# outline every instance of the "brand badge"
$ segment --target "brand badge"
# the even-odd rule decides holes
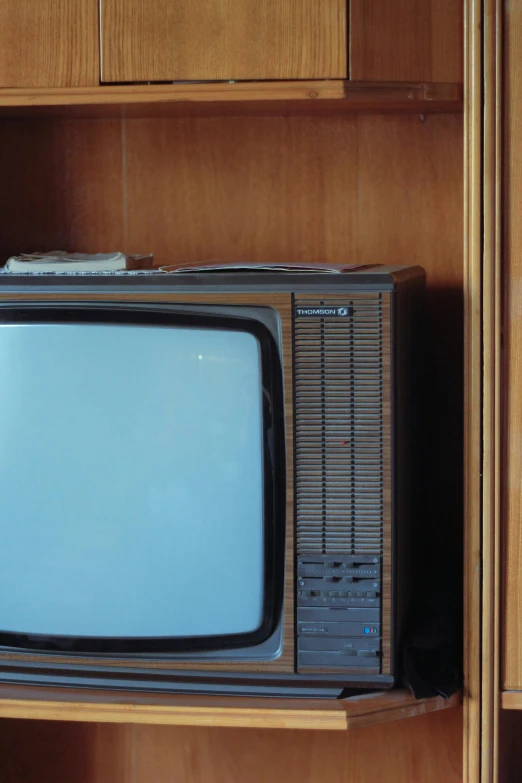
[[[295,310],[296,317],[317,317],[321,318],[330,317],[336,317],[345,318],[353,315],[353,306],[340,306],[330,307],[326,306],[310,307],[297,306]]]

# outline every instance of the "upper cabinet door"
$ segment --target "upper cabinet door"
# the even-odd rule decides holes
[[[98,5],[97,0],[0,0],[0,88],[32,87],[36,88],[90,86],[99,85],[99,56]]]
[[[357,81],[463,82],[463,0],[350,0],[350,78]]]
[[[257,80],[347,78],[346,0],[101,0],[102,82],[180,81],[185,80]]]

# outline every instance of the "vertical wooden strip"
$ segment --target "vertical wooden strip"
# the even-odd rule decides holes
[[[483,370],[484,374],[483,391],[483,583],[482,610],[483,619],[482,636],[482,725],[481,770],[482,783],[489,783],[498,779],[498,739],[500,666],[499,655],[500,565],[500,447],[501,429],[500,410],[501,320],[502,299],[501,292],[500,170],[501,162],[501,74],[500,69],[501,55],[500,0],[484,0],[483,47],[484,47],[483,198]]]
[[[481,30],[482,20],[482,0],[466,0],[465,71],[465,159],[464,166],[465,199],[465,251],[464,268],[465,324],[465,470],[464,651],[465,696],[464,704],[464,783],[475,783],[481,780],[481,630],[482,626],[481,603],[482,581],[482,390],[482,278],[482,50]]]
[[[521,317],[522,243],[522,229],[521,210],[522,200],[521,133],[522,81],[520,68],[522,32],[522,6],[517,3],[505,3],[505,19],[504,140],[503,214],[504,218],[503,232],[505,329],[504,344],[505,360],[503,378],[505,412],[503,426],[504,439],[503,470],[504,493],[503,502],[503,602],[502,620],[503,642],[502,669],[502,689],[522,690],[522,618],[521,613],[522,591],[522,498],[521,487],[522,465],[521,453],[522,421],[521,389],[522,371],[522,321]]]

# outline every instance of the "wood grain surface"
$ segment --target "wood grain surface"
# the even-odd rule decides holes
[[[98,4],[96,0],[2,0],[0,7],[0,88],[39,88],[93,86],[99,84],[99,57]]]
[[[14,117],[50,116],[103,118],[109,116],[115,118],[132,117],[207,116],[238,115],[339,114],[358,112],[387,113],[450,113],[463,111],[463,85],[456,83],[373,83],[336,80],[303,80],[297,81],[128,85],[105,85],[92,87],[0,89],[0,116]]]
[[[407,690],[375,692],[343,699],[288,699],[132,693],[40,687],[0,685],[0,717],[114,723],[129,723],[169,725],[220,726],[318,730],[343,730],[400,719],[458,707],[461,695],[457,694],[447,700],[440,697],[416,700]]]
[[[204,728],[143,726],[124,726],[33,721],[0,720],[0,778],[3,783],[123,783],[169,783],[176,780],[197,783],[263,783],[284,779],[290,783],[323,783],[330,780],[340,783],[374,783],[377,779],[390,783],[462,783],[461,742],[461,709],[452,710],[379,726],[371,726],[351,732],[275,731],[264,729]]]
[[[522,712],[509,710],[501,710],[499,717],[499,736],[500,740],[497,755],[496,777],[489,778],[495,783],[520,783],[520,771],[522,764],[522,744],[520,740],[522,732]],[[502,706],[504,706],[504,699],[507,693],[502,694]]]
[[[500,616],[502,575],[501,554],[502,541],[501,526],[501,504],[504,476],[501,468],[502,444],[501,424],[503,412],[501,371],[503,359],[502,346],[502,288],[503,284],[502,219],[502,109],[501,100],[504,90],[502,82],[502,50],[503,0],[487,0],[483,5],[483,66],[482,176],[483,198],[482,224],[483,240],[482,278],[483,283],[482,314],[483,319],[482,348],[483,388],[483,408],[482,435],[484,443],[482,473],[482,597],[480,609],[482,624],[482,647],[480,656],[482,666],[481,709],[481,780],[485,783],[497,783],[499,770],[500,726],[499,682],[500,678]]]
[[[104,82],[174,81],[183,80],[244,80],[346,78],[346,8],[344,0],[284,0],[200,0],[196,3],[185,0],[156,0],[155,4],[144,0],[103,0],[101,11],[102,78]]]
[[[467,304],[464,338],[465,394],[466,403],[464,412],[465,438],[465,459],[464,480],[465,494],[464,517],[464,675],[466,684],[464,702],[464,783],[480,782],[482,721],[481,712],[482,654],[482,463],[483,453],[482,430],[482,390],[483,378],[482,355],[482,237],[483,184],[482,175],[483,86],[482,81],[482,0],[470,0],[466,6],[466,84],[464,150],[464,237],[465,245],[464,268],[464,293]]]
[[[503,479],[504,483],[503,550],[503,607],[502,626],[503,656],[502,687],[507,690],[522,690],[522,494],[521,490],[522,456],[520,445],[522,434],[522,365],[521,361],[522,333],[522,215],[520,207],[522,203],[522,159],[519,151],[522,141],[521,117],[522,97],[522,74],[519,67],[522,50],[522,6],[510,3],[506,10],[505,43],[505,67],[508,77],[505,84],[504,105],[504,170],[509,172],[509,177],[504,177],[504,348],[504,456]]]
[[[350,37],[349,41],[350,63],[350,78],[357,80],[380,81],[406,81],[415,80],[435,82],[463,82],[463,3],[459,0],[350,0]]]
[[[122,120],[11,120],[0,123],[0,166],[3,178],[0,200],[3,228],[0,240],[0,258],[14,252],[55,249],[60,246],[89,251],[118,247],[127,252],[154,252],[157,265],[206,260],[297,261],[318,260],[360,263],[418,263],[426,268],[433,291],[451,287],[457,297],[462,278],[462,119],[457,114],[424,118],[385,116],[340,117],[180,118]]]

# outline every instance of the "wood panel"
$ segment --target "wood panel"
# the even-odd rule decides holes
[[[262,783],[283,778],[289,783],[323,783],[328,780],[344,783],[374,783],[377,779],[390,783],[441,783],[462,783],[461,740],[462,718],[459,709],[440,714],[427,715],[414,720],[358,729],[347,736],[341,732],[277,731],[254,729],[242,729],[132,726],[126,727],[0,720],[0,779],[5,783],[54,783],[59,780],[80,783],[165,783],[176,780],[198,783]]]
[[[320,3],[310,0],[227,0],[199,0],[198,4],[185,0],[158,0],[152,4],[146,0],[103,0],[101,12],[102,78],[104,82],[203,80],[244,80],[346,78],[346,25],[344,0],[324,0]]]
[[[522,733],[522,712],[505,711],[501,709],[499,719],[498,746],[494,755],[498,760],[495,776],[488,778],[496,783],[519,783],[521,775],[520,771],[522,767],[522,744],[520,740]]]
[[[470,0],[466,4],[466,44],[465,81],[466,89],[464,123],[464,243],[464,296],[467,303],[464,336],[465,397],[464,434],[465,459],[464,474],[465,503],[464,508],[464,672],[465,684],[464,711],[464,782],[471,783],[481,780],[482,731],[488,721],[483,722],[481,712],[482,654],[482,498],[483,442],[482,438],[483,392],[483,366],[482,347],[483,329],[481,304],[483,264],[482,253],[483,228],[482,223],[483,195],[482,161],[483,151],[483,65],[482,0]]]
[[[502,688],[509,690],[522,690],[522,494],[521,490],[522,470],[521,445],[522,431],[522,262],[522,159],[520,152],[522,145],[522,74],[520,70],[520,60],[522,53],[522,5],[510,2],[505,9],[505,54],[504,65],[506,72],[504,99],[504,170],[510,173],[503,179],[504,249],[504,371],[504,463],[502,475],[504,491],[503,580],[504,602],[502,619],[503,655]]]
[[[0,780],[4,783],[70,783],[135,783],[129,775],[129,753],[131,748],[126,727],[89,724],[59,723],[44,721],[0,720]]]
[[[463,3],[459,0],[350,0],[350,78],[359,81],[402,81],[461,82],[463,78]]]
[[[0,689],[0,717],[38,720],[161,725],[192,726],[216,726],[340,731],[456,708],[460,702],[460,694],[455,694],[449,699],[440,698],[416,699],[407,690],[398,690],[369,693],[340,700],[332,699],[311,699],[234,697],[141,693],[133,693],[41,687],[2,685]]]
[[[345,260],[353,257],[357,214],[357,120],[353,118],[277,118],[244,119],[140,120],[127,122],[126,140],[127,174],[128,241],[130,246],[155,248],[159,262],[174,260],[265,261]],[[147,217],[143,220],[144,210],[152,201],[158,206],[154,214],[147,208]]]
[[[482,219],[483,91],[482,78],[482,0],[470,0],[466,4],[465,120],[464,139],[464,294],[466,303],[464,339],[465,397],[464,427],[465,433],[464,502],[464,670],[465,686],[464,709],[464,783],[476,783],[480,780],[482,720],[481,716],[482,642],[482,462],[483,456],[482,423],[483,410],[482,392],[483,386],[482,343],[483,329],[481,305],[482,295],[482,244],[483,234]]]
[[[462,118],[458,115],[430,115],[425,118],[388,116],[219,118],[103,120],[8,120],[0,123],[1,214],[0,259],[14,252],[63,248],[96,252],[116,248],[129,252],[155,253],[156,265],[204,261],[310,261],[420,264],[427,269],[433,297],[446,297],[452,314],[460,304],[462,276]],[[446,313],[445,321],[451,334],[450,357],[455,349],[452,334],[457,325]]]
[[[483,69],[482,169],[482,283],[483,287],[482,308],[483,327],[482,338],[483,405],[482,428],[483,451],[482,464],[482,599],[480,608],[482,624],[482,645],[481,650],[482,678],[480,698],[481,716],[481,780],[487,783],[498,780],[499,766],[499,737],[500,715],[499,695],[500,669],[499,619],[501,599],[501,503],[503,476],[501,472],[501,454],[502,388],[501,383],[502,349],[502,133],[501,97],[503,93],[502,76],[502,0],[487,0],[483,5]]]
[[[0,124],[0,169],[4,183],[0,188],[0,213],[2,261],[10,254],[28,246],[36,250],[50,250],[67,246],[79,248],[118,248],[124,244],[124,232],[122,146],[122,127],[119,121],[73,122],[64,121],[57,122],[12,122]]]
[[[70,87],[95,85],[99,83],[99,56],[98,5],[97,0],[3,0],[0,4],[0,87],[18,88],[23,87]]]

